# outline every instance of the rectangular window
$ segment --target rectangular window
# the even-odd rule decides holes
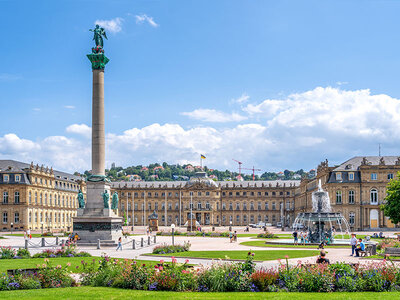
[[[349,199],[349,204],[354,204],[355,202],[355,194],[353,190],[350,190],[349,193],[349,197],[348,201]]]
[[[8,213],[7,212],[3,212],[3,224],[7,224],[8,222]]]
[[[349,216],[349,223],[350,225],[354,225],[355,223],[355,214],[354,213],[350,213]]]
[[[201,196],[201,192],[198,192],[198,196]]]
[[[243,210],[247,210],[247,203],[243,203]]]
[[[15,181],[18,182],[20,181],[20,175],[15,175]]]
[[[342,174],[339,172],[335,174],[336,176],[336,180],[342,180]]]
[[[352,172],[348,174],[348,177],[350,181],[353,181],[354,179],[354,172],[353,174]]]
[[[276,205],[274,201],[272,204],[272,210],[276,210]]]
[[[15,204],[19,204],[20,202],[20,198],[19,191],[16,191],[14,195],[14,202]]]
[[[257,192],[257,195],[260,196],[261,196],[261,192]]]
[[[390,180],[394,178],[393,173],[389,173],[387,176],[387,179]]]
[[[14,220],[15,224],[18,224],[19,222],[19,212],[15,212],[14,216]]]
[[[258,210],[259,210],[263,209],[261,207],[261,202],[258,202]]]
[[[243,192],[243,196],[247,196],[247,192]]]
[[[269,210],[269,206],[268,202],[265,202],[265,210]]]
[[[377,173],[371,173],[371,180],[377,180]]]
[[[342,192],[340,191],[336,191],[336,204],[342,204]]]
[[[9,196],[7,191],[4,191],[3,194],[3,202],[4,204],[8,204],[8,200]]]

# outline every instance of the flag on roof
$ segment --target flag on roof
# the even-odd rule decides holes
[[[201,159],[206,159],[206,155],[205,157],[202,153],[201,155]]]

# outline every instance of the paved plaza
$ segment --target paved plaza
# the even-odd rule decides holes
[[[122,258],[157,261],[161,259],[167,262],[170,261],[173,254],[169,257],[145,256],[144,254],[152,253],[154,247],[161,244],[172,244],[172,236],[156,236],[156,244],[137,249],[132,249],[132,240],[139,242],[143,237],[146,242],[149,237],[144,233],[145,227],[139,227],[134,230],[139,234],[122,239],[123,251],[115,251],[115,248],[105,247],[98,249],[95,247],[78,247],[78,250],[86,251],[95,256],[107,255],[114,258]],[[317,250],[317,245],[315,248],[302,248],[301,246],[290,248],[246,246],[239,244],[246,241],[255,241],[255,237],[238,237],[237,242],[230,243],[230,238],[185,236],[174,236],[175,244],[182,244],[188,241],[191,245],[190,251],[236,251],[241,250],[250,251],[261,250],[269,251],[274,250],[291,251],[297,249],[302,249],[306,251]],[[364,264],[374,260],[350,256],[351,252],[350,246],[341,248],[330,248],[326,249],[328,258],[332,263],[336,262],[357,263]],[[10,236],[6,233],[2,235],[7,239],[0,239],[0,246],[10,246],[15,248],[24,247],[24,237],[14,236]],[[310,255],[310,257],[290,259],[289,253],[289,264],[300,264],[315,263],[317,256]],[[255,260],[258,267],[276,267],[280,264],[279,260],[263,261],[257,261],[257,256],[255,256]],[[199,265],[211,265],[215,260],[209,259],[200,259],[190,258],[188,263]],[[28,250],[33,254],[53,247],[33,247]],[[272,229],[273,233],[278,233],[291,234],[291,232]],[[32,244],[39,244],[42,238],[32,238]],[[50,244],[55,242],[55,237],[47,237],[46,240]],[[261,233],[261,229],[250,229],[251,234]],[[385,237],[394,237],[394,232],[384,232]],[[244,228],[233,228],[240,233],[244,233]],[[187,259],[180,257],[177,261],[183,263]],[[367,234],[372,234],[369,232],[359,232],[360,235]],[[218,231],[223,231],[227,228],[217,228]],[[165,230],[168,228],[160,228]]]

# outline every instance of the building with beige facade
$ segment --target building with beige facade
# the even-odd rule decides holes
[[[336,212],[341,212],[349,223],[352,230],[372,230],[382,228],[392,228],[396,226],[380,211],[380,205],[384,203],[387,185],[390,179],[394,178],[400,169],[400,158],[396,156],[371,156],[367,157],[355,157],[337,166],[329,166],[328,161],[322,162],[317,169],[316,175],[313,179],[304,178],[299,180],[253,181],[214,181],[208,178],[202,173],[188,181],[150,182],[113,182],[112,189],[118,192],[120,199],[120,216],[125,215],[129,225],[147,225],[148,217],[155,209],[159,217],[159,225],[168,226],[172,224],[183,225],[187,222],[188,217],[191,212],[201,225],[228,226],[247,225],[251,223],[265,222],[275,225],[291,226],[299,212],[310,212],[312,208],[311,193],[317,189],[319,179],[321,179],[323,189],[329,192],[332,210]]]
[[[47,167],[10,160],[0,160],[0,218],[1,230],[24,230],[28,229],[48,231],[61,230],[69,231],[72,227],[72,217],[77,215],[77,195],[80,188],[85,195],[86,184],[81,177],[63,172],[57,171]]]

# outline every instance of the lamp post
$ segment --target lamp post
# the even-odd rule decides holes
[[[44,224],[45,223],[41,222],[41,234],[43,235]]]
[[[172,233],[172,244],[174,247],[174,232],[175,224],[172,223],[171,225]]]
[[[15,225],[11,222],[10,226],[11,224],[11,235],[13,232],[13,225]]]
[[[232,231],[232,221],[230,221],[230,224],[229,231]]]

